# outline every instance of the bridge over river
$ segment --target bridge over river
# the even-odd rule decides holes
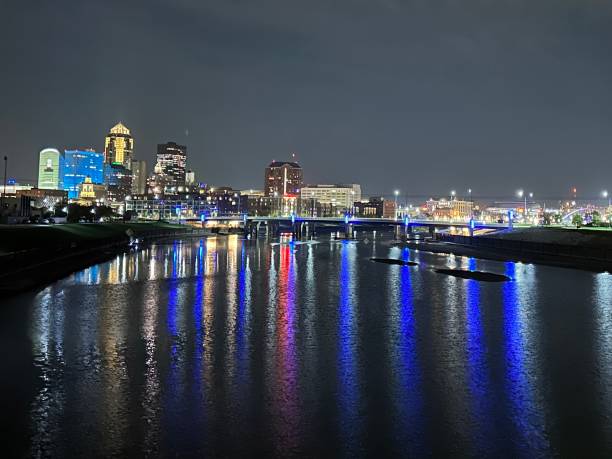
[[[413,233],[415,228],[427,228],[432,235],[438,229],[461,228],[467,228],[472,236],[475,230],[490,229],[500,229],[511,228],[512,224],[489,223],[473,220],[467,221],[447,221],[412,219],[365,218],[352,216],[336,217],[316,217],[292,215],[288,216],[237,216],[219,216],[203,217],[199,219],[186,219],[185,221],[192,224],[199,222],[209,228],[224,226],[229,227],[239,227],[244,229],[245,234],[257,234],[261,231],[276,233],[282,228],[288,229],[297,237],[316,234],[317,228],[326,227],[336,227],[348,234],[352,234],[355,227],[379,227],[394,228],[398,237],[403,229],[405,234]]]

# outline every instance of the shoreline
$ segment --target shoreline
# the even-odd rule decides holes
[[[574,257],[523,252],[500,248],[493,250],[454,242],[432,241],[395,241],[396,245],[404,246],[414,250],[419,250],[432,253],[441,254],[450,254],[504,262],[511,262],[530,263],[572,269],[576,269],[594,272],[612,272],[612,267],[609,262],[602,260]]]
[[[74,251],[69,249],[55,256],[43,260],[37,259],[6,273],[0,273],[0,294],[6,297],[29,291],[36,291],[41,288],[66,277],[78,271],[110,260],[120,254],[135,250],[129,237],[125,236],[116,238],[111,241],[107,240],[87,244],[87,247]],[[151,243],[174,238],[178,239],[208,236],[202,231],[190,228],[161,230],[152,228],[151,230],[136,235],[142,242],[138,245],[138,249]]]

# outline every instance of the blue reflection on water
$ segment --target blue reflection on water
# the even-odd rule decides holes
[[[194,355],[193,377],[194,381],[194,390],[197,394],[201,393],[203,348],[204,344],[204,332],[202,324],[203,308],[203,291],[204,287],[203,266],[204,255],[205,249],[203,240],[199,242],[197,262],[198,264],[195,286],[195,291],[193,305],[193,312],[195,332]]]
[[[507,262],[505,272],[513,281],[504,283],[503,292],[505,357],[506,365],[506,391],[510,408],[513,425],[519,440],[516,446],[522,455],[527,456],[533,455],[535,451],[545,451],[548,444],[541,434],[545,429],[542,418],[541,407],[537,406],[534,398],[533,379],[538,377],[534,373],[533,363],[527,359],[533,359],[535,354],[533,340],[528,342],[529,335],[526,310],[526,305],[523,304],[519,287],[520,276],[516,269],[516,264],[512,262]]]
[[[235,329],[236,339],[236,347],[237,375],[240,380],[238,382],[239,387],[248,387],[249,373],[249,361],[248,330],[250,305],[251,297],[249,260],[245,245],[246,244],[242,244],[241,253],[241,257],[238,274],[238,306],[236,316],[236,325]],[[240,397],[246,400],[249,395],[246,391],[242,391]]]
[[[344,452],[350,457],[354,457],[358,450],[357,442],[361,435],[359,423],[359,397],[357,385],[357,373],[356,350],[357,345],[355,319],[356,301],[355,245],[347,241],[343,241],[341,248],[339,288],[339,305],[338,314],[339,318],[338,343],[338,368],[340,428],[343,439]]]
[[[241,257],[238,275],[238,306],[236,324],[236,332],[237,354],[238,363],[241,364],[246,360],[245,352],[246,348],[245,337],[246,304],[247,300],[246,290],[247,286],[247,276],[245,266],[248,260],[244,244],[242,244],[241,251]]]
[[[172,255],[172,278],[175,279],[177,278],[177,269],[179,253],[179,247],[177,242],[176,240],[173,244]]]
[[[399,298],[398,349],[399,347],[397,369],[399,376],[401,390],[399,397],[402,430],[399,437],[408,436],[409,440],[402,445],[411,455],[418,456],[425,454],[423,419],[423,401],[421,371],[417,357],[416,340],[416,324],[414,312],[414,298],[410,266],[398,266],[392,268],[399,271]],[[404,248],[401,258],[405,261],[409,260],[409,248]]]
[[[481,286],[477,280],[465,280],[466,286],[466,327],[468,375],[468,382],[472,400],[475,422],[476,434],[479,438],[477,444],[485,447],[487,451],[492,451],[491,442],[495,440],[492,435],[492,426],[490,422],[491,396],[490,389],[489,370],[487,362],[487,352],[481,315]],[[468,263],[468,269],[474,272],[477,268],[475,258],[469,258]]]

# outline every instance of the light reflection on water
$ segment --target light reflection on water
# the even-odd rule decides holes
[[[359,414],[360,410],[359,386],[358,382],[359,378],[357,360],[358,341],[356,319],[359,307],[357,294],[358,284],[358,277],[356,271],[356,244],[348,241],[343,241],[340,250],[340,262],[338,300],[338,376],[337,380],[339,420],[340,424],[341,440],[344,455],[348,457],[355,457],[362,449],[359,443],[362,435],[362,427]]]
[[[201,454],[243,456],[250,451],[276,456],[333,454],[352,457],[378,453],[398,455],[549,456],[575,450],[564,429],[564,399],[549,394],[565,382],[555,376],[573,364],[582,368],[572,384],[583,379],[598,390],[579,392],[570,405],[600,406],[601,418],[587,410],[583,423],[601,439],[600,448],[611,448],[612,393],[608,383],[612,375],[612,276],[554,268],[416,253],[393,246],[378,235],[367,242],[326,241],[316,244],[245,242],[235,236],[155,245],[84,270],[29,297],[16,298],[5,307],[29,307],[30,322],[9,324],[30,337],[31,347],[23,359],[31,359],[36,371],[31,398],[23,402],[32,455],[123,455],[144,451],[150,455]],[[434,273],[435,266],[505,273],[514,280],[507,283],[482,283]],[[574,334],[556,336],[574,322],[592,325],[593,344]],[[367,260],[372,256],[420,260],[418,267],[377,264]],[[575,286],[564,293],[562,315],[556,292],[562,279]],[[564,341],[573,350],[568,356],[546,343]]]
[[[510,408],[510,417],[515,431],[514,446],[521,456],[527,456],[531,453],[544,454],[549,448],[546,436],[545,412],[541,391],[542,390],[540,372],[542,367],[541,358],[538,351],[539,324],[537,299],[534,298],[536,291],[534,283],[535,267],[531,265],[518,265],[514,263],[506,263],[506,275],[514,281],[503,284],[504,332],[506,371],[506,392]]]
[[[606,273],[599,273],[595,277],[593,297],[596,311],[595,315],[597,328],[595,347],[596,353],[596,361],[600,369],[601,367],[599,389],[602,398],[601,405],[606,426],[608,432],[612,430],[612,386],[610,383],[612,380],[612,283],[610,280],[610,275]],[[604,439],[607,448],[612,449],[612,440],[609,436]]]

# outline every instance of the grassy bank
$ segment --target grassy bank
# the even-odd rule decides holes
[[[189,227],[164,223],[118,223],[84,224],[37,225],[0,225],[0,254],[6,254],[37,249],[50,249],[74,245],[78,246],[127,237],[126,231],[131,230],[135,237],[143,237],[153,232],[166,230],[189,231]]]
[[[584,247],[606,249],[612,248],[612,232],[607,228],[570,228],[548,227],[533,227],[529,228],[518,228],[511,231],[503,231],[489,234],[483,237],[512,241],[529,242],[547,244],[557,244],[576,247]]]
[[[23,225],[0,226],[0,295],[11,294],[49,283],[93,264],[102,262],[129,248],[130,235],[145,241],[159,238],[176,237],[193,234],[194,227],[161,223],[107,223],[105,224],[72,224],[45,226]]]
[[[439,234],[437,241],[411,245],[419,249],[439,253],[447,253],[506,261],[520,261],[596,271],[605,271],[612,272],[612,233],[581,229],[545,228],[523,228],[511,230],[505,230],[495,233],[472,237],[460,235]]]

